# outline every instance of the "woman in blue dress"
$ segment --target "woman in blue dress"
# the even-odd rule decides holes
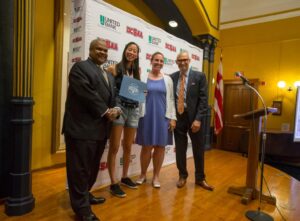
[[[146,102],[140,106],[140,117],[137,132],[136,143],[143,146],[142,147],[140,158],[141,166],[141,174],[136,183],[141,184],[146,181],[146,173],[151,160],[151,156],[153,156],[153,178],[152,183],[153,187],[158,188],[160,187],[159,174],[164,159],[165,149],[165,145],[171,145],[173,141],[172,136],[172,132],[176,125],[176,114],[174,100],[173,83],[170,77],[160,72],[163,67],[164,61],[163,53],[157,52],[151,56],[151,63],[152,69],[146,77],[143,75],[141,80],[147,83],[147,91]]]

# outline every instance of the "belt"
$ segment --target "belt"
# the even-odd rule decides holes
[[[136,108],[140,105],[137,103],[130,103],[122,101],[121,100],[121,105],[124,107],[132,108]]]

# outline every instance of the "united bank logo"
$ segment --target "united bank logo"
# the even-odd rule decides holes
[[[81,26],[77,26],[79,27],[75,27],[73,30],[73,34],[74,33],[80,32],[82,27]]]
[[[181,48],[180,49],[180,53],[185,52],[189,51],[188,50]]]
[[[127,33],[132,35],[136,37],[142,38],[143,40],[143,32],[135,28],[127,26],[126,31]]]
[[[172,153],[172,149],[171,146],[166,146],[165,149],[165,154],[167,154]]]
[[[72,49],[73,53],[79,52],[81,48],[81,46],[77,46],[79,47],[75,47]]]
[[[175,64],[175,60],[171,59],[165,57],[164,60],[164,64],[167,65],[171,66]]]
[[[149,35],[148,38],[148,43],[158,46],[161,42],[161,39],[160,38]]]
[[[112,19],[102,15],[100,15],[100,25],[114,30],[117,30],[118,27],[120,27],[120,22],[116,20]]]
[[[74,11],[77,12],[79,12],[81,9],[81,7],[74,7]]]
[[[136,154],[132,154],[131,156],[130,154],[130,164],[133,163],[133,162],[136,158]],[[124,163],[124,160],[122,156],[120,159],[120,165],[121,167]]]

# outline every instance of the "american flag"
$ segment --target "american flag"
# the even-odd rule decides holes
[[[223,127],[223,118],[222,120],[223,114],[223,71],[222,62],[222,58],[221,56],[217,74],[215,90],[214,110],[215,112],[215,134],[219,134]]]

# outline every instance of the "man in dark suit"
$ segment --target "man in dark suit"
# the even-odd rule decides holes
[[[89,192],[91,188],[96,180],[99,169],[100,160],[104,150],[109,134],[111,121],[117,117],[120,112],[118,108],[113,108],[115,104],[115,84],[112,75],[105,72],[101,66],[107,59],[107,48],[104,40],[95,39],[90,44],[88,59],[74,64],[69,75],[69,84],[65,109],[63,128],[63,132],[65,136],[66,148],[66,165],[70,199],[72,208],[78,217],[83,221],[99,220],[92,211],[90,204],[97,204],[105,202],[105,198],[99,197],[95,197]]]
[[[204,169],[204,156],[203,133],[201,126],[201,122],[205,115],[208,107],[207,100],[207,84],[205,74],[200,72],[194,71],[189,68],[190,58],[188,52],[182,52],[178,54],[176,62],[180,71],[174,73],[170,76],[173,80],[175,99],[177,121],[175,131],[174,131],[176,151],[176,162],[179,173],[179,179],[176,187],[181,188],[186,184],[186,180],[188,176],[188,172],[186,166],[186,156],[188,140],[187,133],[188,133],[191,139],[195,166],[195,183],[205,189],[212,191],[214,188],[206,183]]]

